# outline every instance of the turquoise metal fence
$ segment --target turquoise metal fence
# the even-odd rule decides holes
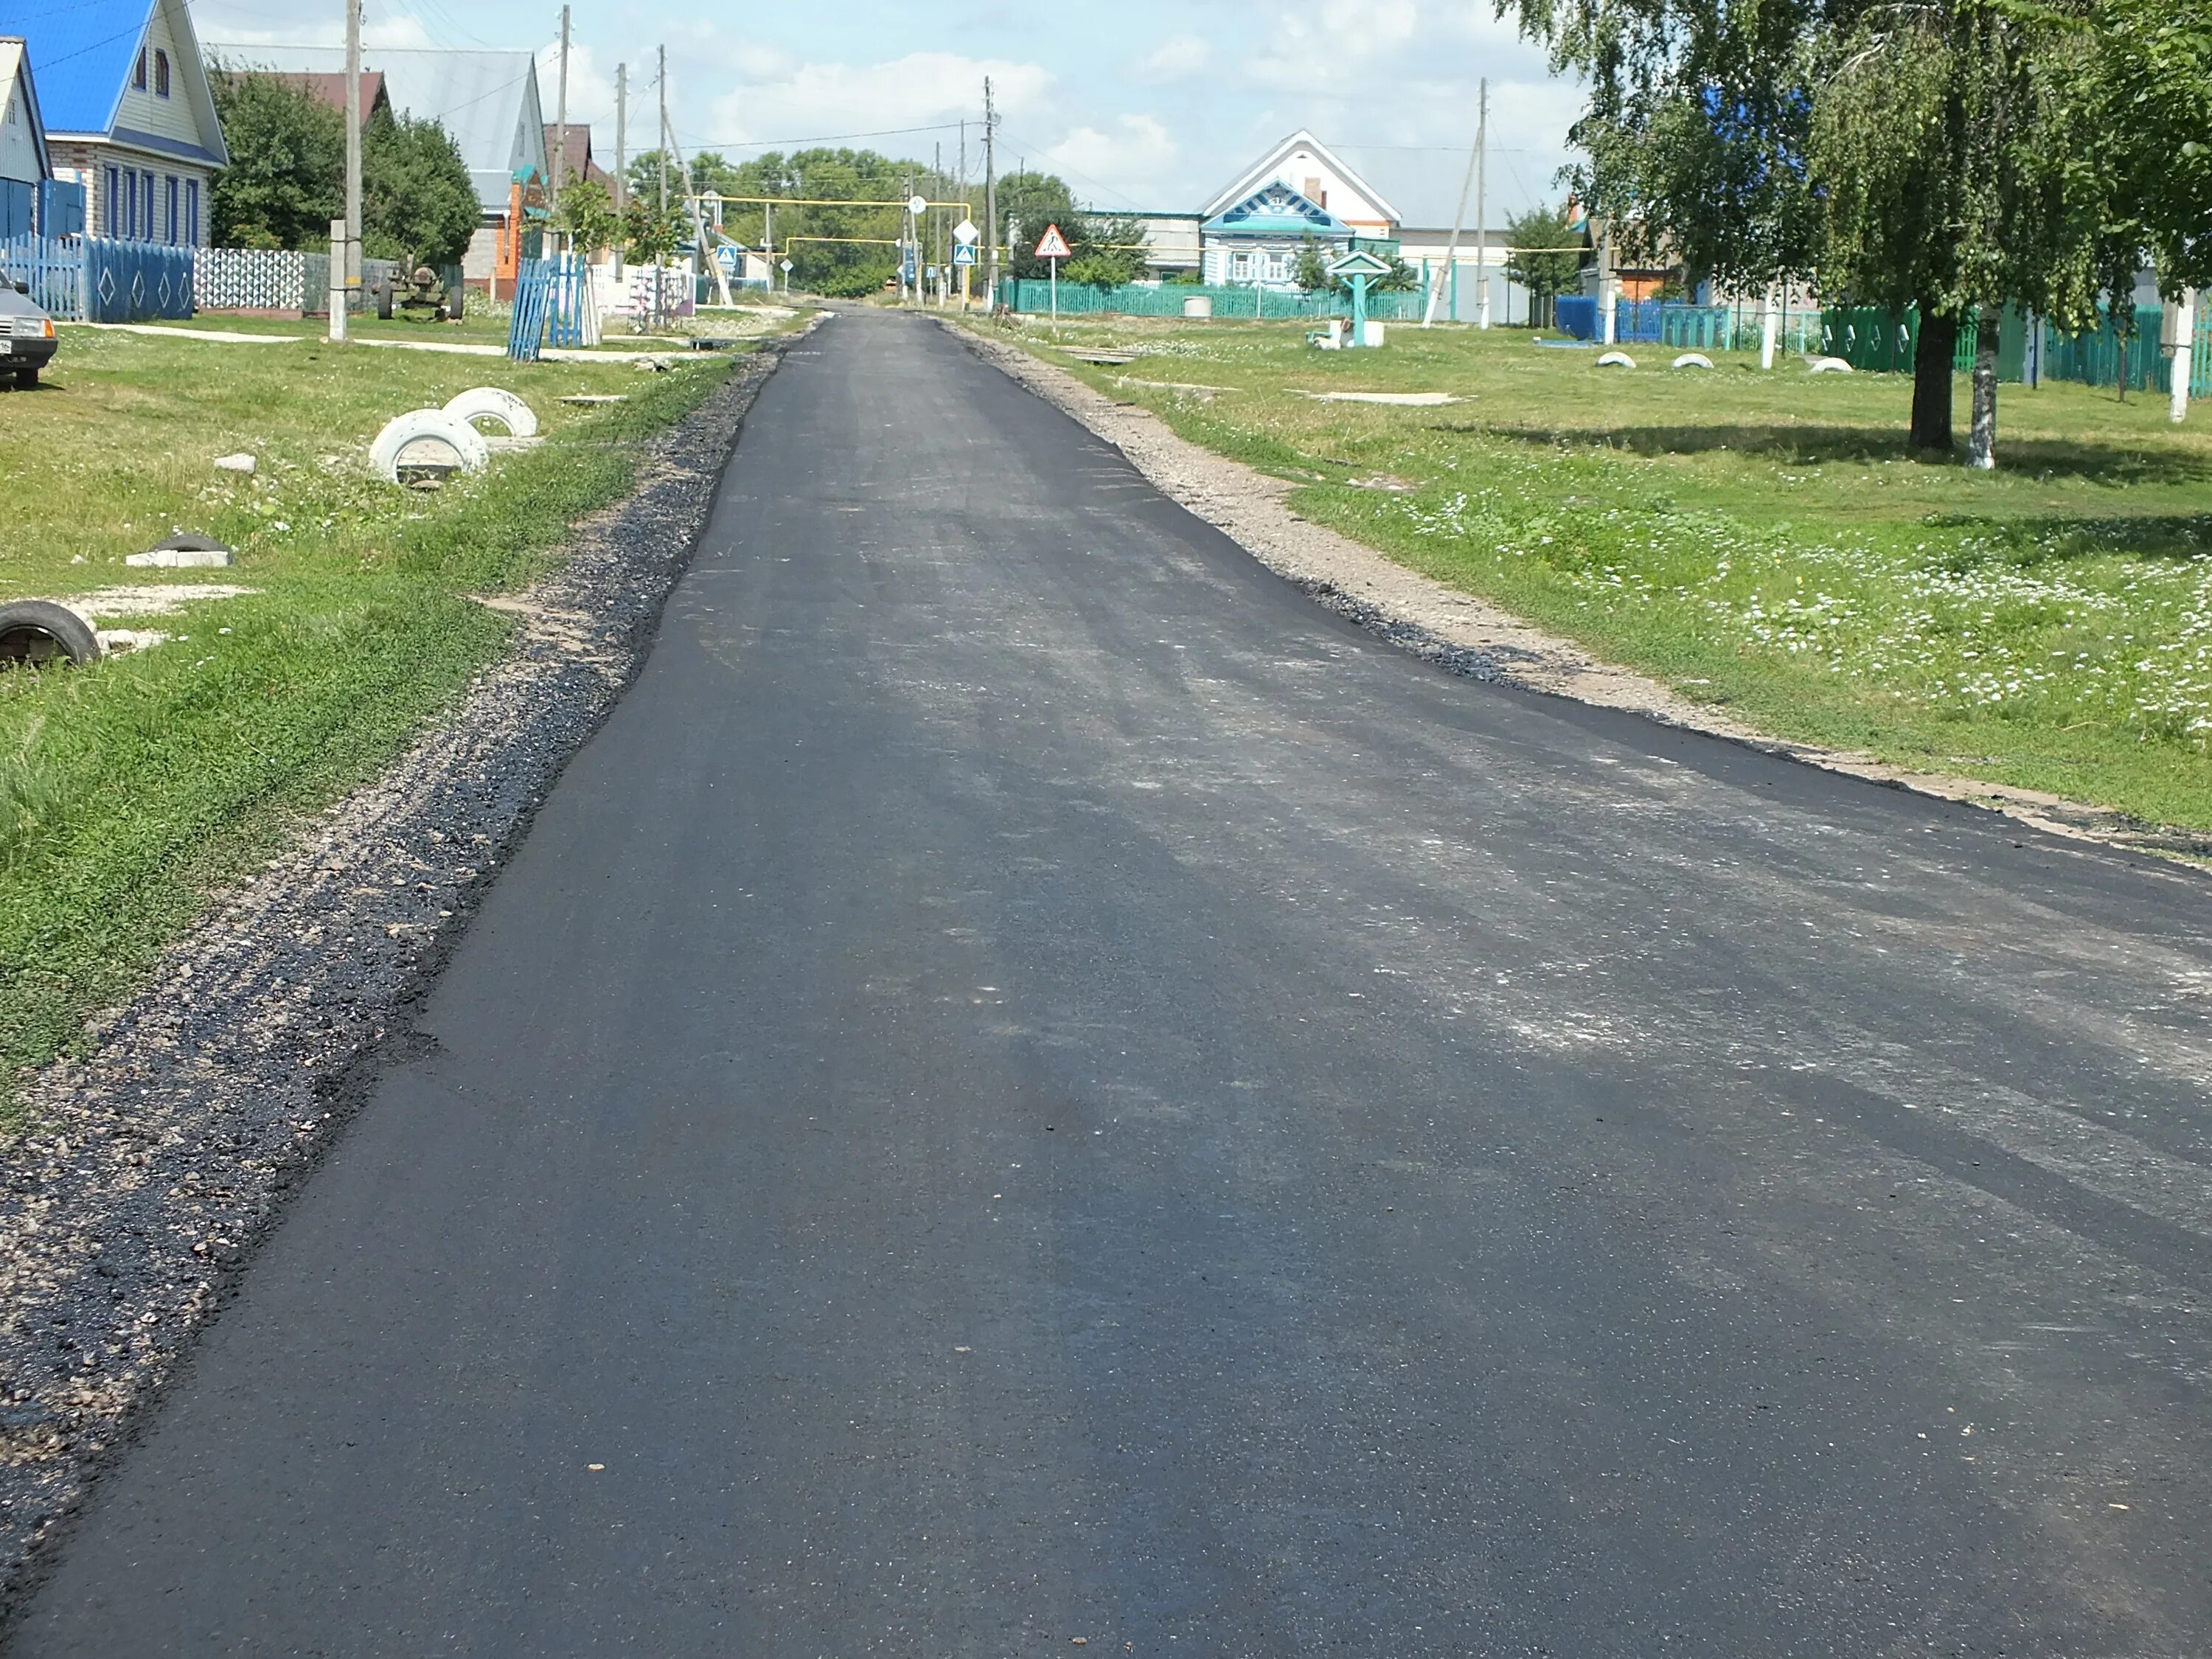
[[[1183,284],[1132,285],[1104,288],[1061,282],[1058,287],[1058,312],[1064,317],[1104,314],[1182,317],[1186,300],[1199,296],[1210,300],[1214,318],[1293,319],[1350,316],[1351,301],[1349,294],[1287,292],[1248,286],[1210,286]],[[1424,298],[1418,291],[1370,293],[1368,297],[1368,316],[1382,320],[1419,320],[1424,312]],[[1011,308],[1024,314],[1048,314],[1054,307],[1049,283],[1024,278],[1003,284]]]

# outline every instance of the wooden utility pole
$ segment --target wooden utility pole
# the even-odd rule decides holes
[[[658,83],[660,142],[658,171],[659,210],[664,216],[667,208],[667,143],[668,123],[665,66],[665,49],[664,45],[658,49]]]
[[[549,210],[557,209],[568,168],[568,137],[567,111],[571,11],[566,3],[561,9],[561,31],[556,99],[556,155],[552,166],[548,202]]]
[[[1000,276],[999,231],[995,193],[994,149],[995,121],[991,82],[988,76],[985,81],[986,112],[984,140],[986,165],[986,235],[988,240],[988,271],[986,285],[987,312],[996,308]]]

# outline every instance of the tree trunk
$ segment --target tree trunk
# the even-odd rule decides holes
[[[1951,453],[1954,446],[1953,428],[1953,367],[1958,327],[1956,316],[1938,313],[1923,301],[1919,308],[1919,326],[1915,346],[1914,382],[1909,441],[1911,449],[1940,454]]]
[[[1997,307],[1984,306],[1979,312],[1977,347],[1972,380],[1972,414],[1968,465],[1977,470],[1994,469],[1996,427],[1997,362],[2002,312]]]

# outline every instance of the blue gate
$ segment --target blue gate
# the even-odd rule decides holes
[[[26,283],[31,300],[56,319],[83,320],[82,241],[24,236],[0,240],[0,280]]]

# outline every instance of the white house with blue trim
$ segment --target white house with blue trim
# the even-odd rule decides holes
[[[1398,214],[1366,180],[1310,132],[1301,129],[1277,144],[1204,207],[1200,231],[1202,277],[1207,283],[1293,288],[1298,258],[1310,239],[1327,258],[1348,252],[1355,240],[1389,240],[1397,229]]]
[[[54,177],[83,185],[86,232],[93,236],[188,246],[206,246],[209,181],[229,160],[185,0],[79,0],[67,6],[44,6],[36,0],[0,0],[0,34],[21,35],[37,64],[47,147]]]

